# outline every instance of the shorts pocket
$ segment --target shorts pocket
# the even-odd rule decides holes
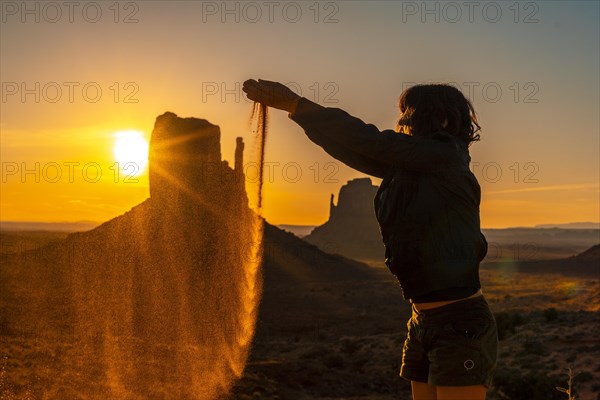
[[[478,317],[471,316],[454,319],[443,324],[436,333],[432,349],[430,353],[430,384],[445,386],[464,386],[486,384],[492,375],[495,364],[495,349],[491,349],[493,336],[495,336],[495,321],[483,315]]]
[[[457,341],[462,343],[470,347],[481,348],[482,342],[494,327],[495,323],[491,318],[481,316],[483,317],[455,319],[445,324],[443,330],[446,340]]]

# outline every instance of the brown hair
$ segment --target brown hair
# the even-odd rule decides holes
[[[471,102],[467,99],[459,89],[448,84],[419,84],[407,88],[400,96],[398,104],[401,116],[396,127],[401,131],[407,130],[409,134],[417,136],[425,136],[435,132],[443,130],[461,139],[468,145],[475,141],[480,140],[480,135],[476,133],[481,130],[476,114]],[[447,125],[443,127],[445,120]]]

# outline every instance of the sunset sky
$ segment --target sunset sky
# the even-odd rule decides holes
[[[2,171],[0,217],[2,221],[105,221],[126,212],[149,196],[147,169],[132,182],[126,181],[124,172],[114,168],[116,132],[137,130],[148,140],[156,117],[169,110],[183,117],[200,117],[220,126],[222,156],[232,166],[236,136],[242,136],[246,144],[245,162],[257,161],[247,121],[253,107],[240,88],[245,79],[258,78],[283,82],[305,97],[329,107],[338,107],[382,129],[393,129],[398,113],[396,106],[401,90],[416,82],[453,82],[472,100],[482,125],[481,140],[471,146],[472,168],[482,188],[481,221],[483,229],[600,220],[599,27],[600,10],[598,1],[478,2],[470,9],[462,2],[206,2],[197,1],[75,2],[71,9],[62,2],[17,2],[1,2],[0,63],[2,90],[0,123]],[[274,175],[265,182],[264,217],[273,224],[322,224],[328,218],[329,196],[350,179],[366,176],[333,159],[309,139],[284,111],[272,110],[265,160],[274,163]],[[256,186],[249,180],[248,191]]]

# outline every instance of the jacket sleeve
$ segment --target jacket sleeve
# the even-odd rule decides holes
[[[383,177],[392,168],[396,166],[410,170],[423,171],[440,170],[457,155],[457,147],[449,133],[430,137],[412,136],[389,130],[380,131],[374,125],[365,123],[359,119],[338,108],[324,107],[303,97],[299,102],[294,112],[287,116],[301,126],[309,138],[324,149],[327,153],[351,167],[374,176]]]

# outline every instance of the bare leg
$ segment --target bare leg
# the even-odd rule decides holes
[[[436,393],[436,387],[423,382],[411,381],[412,394],[413,400],[438,400]]]
[[[463,386],[459,387],[447,386],[437,386],[437,400],[485,400],[486,396],[487,388],[483,385],[477,385],[473,386]]]

